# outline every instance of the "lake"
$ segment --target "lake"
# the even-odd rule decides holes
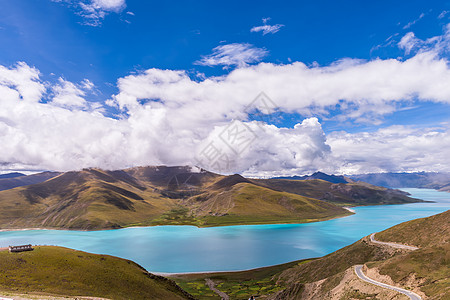
[[[303,224],[253,225],[232,226],[209,228],[199,228],[192,226],[161,226],[99,231],[34,230],[12,231],[0,231],[0,247],[22,244],[57,245],[99,254],[107,254],[133,260],[152,272],[172,273],[209,271],[240,270],[278,264],[301,259],[322,256],[348,245],[373,232],[377,232],[402,222],[436,214],[450,209],[450,193],[426,189],[402,188],[416,198],[435,201],[437,203],[419,203],[413,204],[354,207],[355,215],[327,221]]]

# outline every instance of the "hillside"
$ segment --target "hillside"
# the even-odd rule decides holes
[[[321,180],[256,180],[245,178],[239,175],[224,176],[188,166],[180,167],[154,166],[156,167],[139,167],[123,170],[109,171],[97,169],[87,169],[59,174],[49,173],[41,173],[40,181],[45,176],[52,177],[43,182],[0,191],[0,228],[6,229],[17,228],[59,228],[91,230],[132,226],[173,225],[219,226],[224,225],[277,223],[298,223],[318,221],[352,214],[341,206],[408,203],[421,201],[407,197],[405,193],[360,183],[336,184]]]
[[[37,246],[33,251],[18,253],[10,253],[6,251],[0,251],[0,294],[5,292],[50,295],[83,296],[101,297],[111,299],[194,299],[172,281],[165,278],[151,274],[134,262],[107,255],[99,255],[58,247],[45,247]]]
[[[318,199],[339,205],[346,205],[350,206],[363,205],[398,204],[420,202],[424,201],[408,197],[408,193],[403,192],[399,190],[395,190],[376,186],[361,182],[351,183],[346,184],[342,183],[334,184],[330,182],[322,180],[305,180],[301,181],[295,180],[271,179],[263,179],[259,180],[253,180],[254,183],[269,188],[280,191],[296,194],[307,197]]]
[[[195,215],[204,220],[204,224],[209,226],[242,223],[248,224],[309,222],[328,219],[333,217],[349,215],[349,211],[329,203],[315,199],[284,192],[280,192],[259,186],[253,184],[249,182],[236,182],[229,186],[224,186],[223,181],[230,179],[229,178],[218,182],[212,186],[212,188],[201,194],[187,199],[182,203],[193,210]]]
[[[449,211],[426,218],[415,219],[395,226],[376,234],[377,239],[381,241],[392,242],[396,242],[409,245],[413,245],[419,247],[424,247],[433,246],[450,243],[450,209]]]
[[[365,264],[365,273],[379,281],[406,288],[410,288],[428,299],[438,300],[450,298],[450,266],[449,261],[450,245],[449,238],[450,210],[440,214],[426,218],[405,222],[375,235],[378,240],[416,245],[421,247],[416,251],[408,251],[372,243],[367,236],[353,244],[320,258],[297,261],[286,264],[246,271],[202,274],[180,275],[170,276],[182,287],[200,299],[213,299],[204,283],[206,278],[213,280],[219,289],[232,296],[232,299],[248,299],[252,294],[263,299],[361,299],[404,299],[395,292],[363,282],[354,274],[353,265]]]

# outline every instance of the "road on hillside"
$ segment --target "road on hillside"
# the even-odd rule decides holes
[[[216,288],[215,289],[215,284],[211,279],[207,278],[205,280],[208,287],[214,292],[220,296],[222,300],[229,300],[229,296],[225,293],[221,291]]]
[[[411,250],[415,250],[419,249],[419,248],[411,246],[400,244],[389,242],[383,242],[375,240],[375,233],[372,233],[370,236],[370,241],[376,244],[386,245],[395,248]]]
[[[364,274],[362,270],[363,265],[357,265],[354,267],[356,275],[362,280],[369,283],[385,288],[393,290],[403,294],[407,296],[412,300],[422,300],[422,298],[414,292],[393,286],[379,282],[369,278],[365,275]]]

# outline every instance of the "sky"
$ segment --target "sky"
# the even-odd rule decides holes
[[[311,174],[316,171],[338,174],[381,172],[450,171],[450,1],[257,1],[231,1],[47,0],[0,0],[0,172],[32,172],[46,170],[66,171],[92,167],[116,169],[147,165],[190,165],[225,174],[237,173],[257,177]]]

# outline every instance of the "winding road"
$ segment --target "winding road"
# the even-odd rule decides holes
[[[375,240],[375,234],[377,233],[372,233],[370,236],[370,240],[372,243],[389,246],[395,248],[411,250],[416,250],[420,248],[396,243],[388,242],[383,242]]]
[[[396,291],[403,294],[407,296],[412,300],[422,300],[422,298],[417,294],[411,291],[400,288],[383,283],[371,279],[364,274],[362,270],[363,265],[355,265],[354,268],[356,274],[360,279],[364,281],[378,286]],[[411,246],[396,243],[388,242],[383,242],[375,240],[375,233],[370,234],[370,240],[372,243],[391,247],[400,249],[415,250],[419,249],[419,248]]]
[[[417,294],[411,291],[410,291],[400,288],[386,284],[379,282],[369,278],[365,275],[364,274],[362,270],[363,265],[356,265],[354,268],[357,276],[364,281],[378,286],[396,291],[403,294],[407,296],[412,300],[422,300],[422,298]]]

